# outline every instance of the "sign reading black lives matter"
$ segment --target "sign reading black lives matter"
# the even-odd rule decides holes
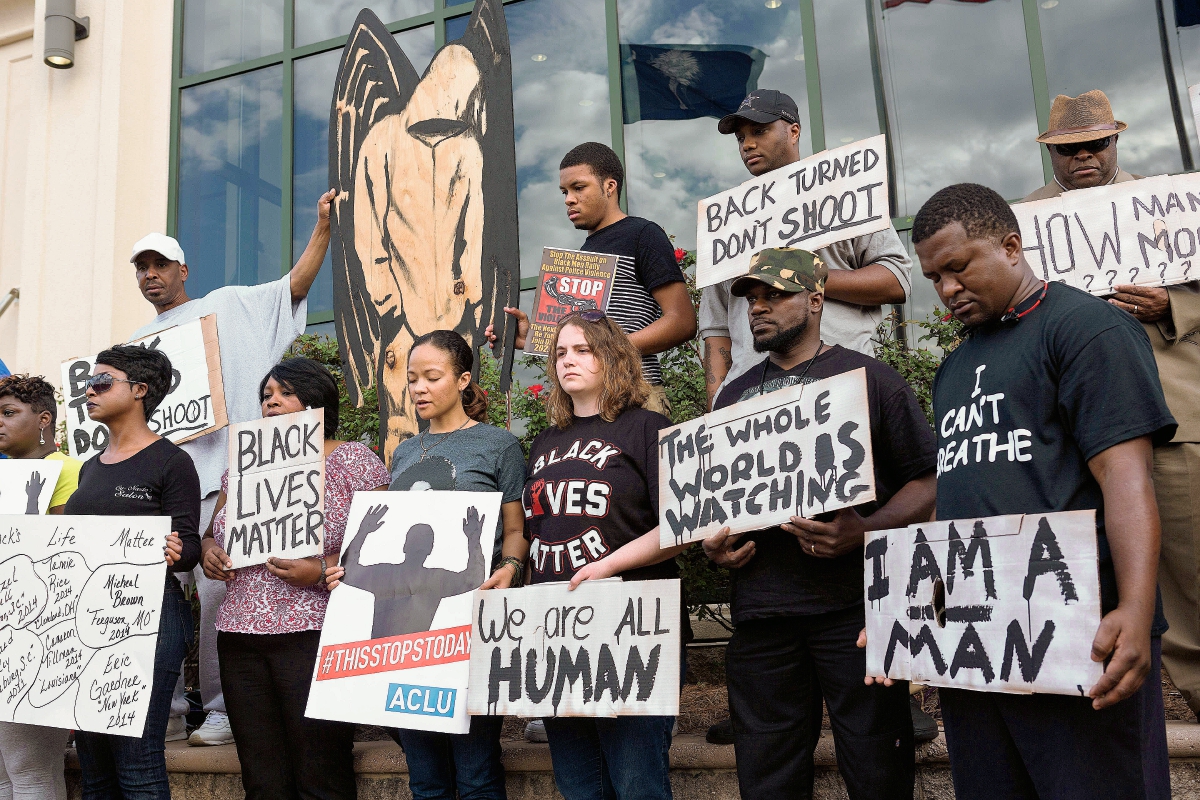
[[[865,583],[867,639],[867,674],[934,685],[1003,692],[1084,695],[1102,675],[1103,664],[1091,660],[1091,646],[1101,618],[1096,530],[1094,510],[1016,515],[917,524],[901,529],[867,532],[865,550]]]
[[[151,430],[177,444],[188,441],[223,427],[227,424],[215,314],[167,329],[130,343],[162,351],[172,363],[172,380],[169,392],[148,422]],[[67,360],[60,365],[65,398],[67,434],[70,455],[86,459],[107,447],[109,436],[107,427],[88,418],[85,383],[95,367],[95,356]]]
[[[734,533],[776,526],[795,516],[807,517],[876,499],[865,370],[861,368],[829,378],[760,395],[659,432],[659,484],[660,546],[666,548],[707,538],[728,525]]]
[[[677,715],[679,706],[680,648],[680,580],[630,581],[612,580],[584,581],[572,592],[566,582],[547,583],[518,589],[476,591],[472,613],[469,708],[472,715],[513,715],[531,717]]]
[[[1126,284],[1153,287],[1168,286],[1200,279],[1200,174],[1161,176],[1066,192],[1056,197],[1011,206],[1019,223],[1025,255],[1036,275],[1046,280],[1063,282],[1096,295],[1113,294],[1116,286]]]
[[[736,187],[699,201],[696,258],[697,285],[702,288],[747,273],[752,255],[766,248],[793,247],[813,251],[843,240],[886,229],[890,224],[885,136],[879,135],[817,154],[753,178]]]
[[[143,734],[150,697],[166,566],[162,548],[171,528],[171,518],[94,516],[0,515],[0,720],[137,737]]]
[[[227,496],[225,549],[235,569],[264,563],[271,557],[292,559],[321,555],[324,551],[324,409],[310,410],[271,417],[231,426],[229,438],[229,483]]]

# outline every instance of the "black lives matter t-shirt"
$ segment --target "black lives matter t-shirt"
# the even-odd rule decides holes
[[[716,410],[758,395],[760,384],[764,394],[798,384],[802,378],[806,384],[861,368],[865,369],[877,500],[855,508],[866,517],[883,505],[908,482],[935,469],[935,436],[911,389],[899,373],[873,358],[836,345],[817,356],[813,363],[805,362],[784,371],[766,359],[725,386],[713,405]],[[731,571],[733,622],[770,617],[812,615],[851,608],[863,602],[864,553],[861,547],[838,558],[818,558],[804,551],[796,537],[776,527],[743,536],[756,542],[756,554],[744,567]]]
[[[1034,308],[1039,292],[1020,305],[1016,311],[1031,310],[1016,322],[977,327],[945,360],[934,379],[934,405],[938,442],[937,517],[944,520],[1011,514],[1095,509],[1098,529],[1102,610],[1106,613],[1117,605],[1117,591],[1111,556],[1104,532],[1104,503],[1100,487],[1088,468],[1087,461],[1112,446],[1148,434],[1156,444],[1171,440],[1176,426],[1164,399],[1150,342],[1141,325],[1130,315],[1097,298],[1060,283],[1051,283],[1041,304]],[[1155,630],[1166,629],[1158,618]]]
[[[530,540],[531,583],[568,580],[582,567],[607,555],[658,526],[658,433],[672,423],[659,413],[631,407],[610,423],[597,416],[578,418],[564,431],[552,426],[538,435],[532,443],[527,477],[522,498]],[[670,579],[679,576],[674,559],[620,574],[626,580]]]
[[[662,310],[650,292],[668,283],[685,281],[675,257],[670,239],[660,226],[643,218],[628,216],[589,235],[581,247],[582,251],[618,256],[618,264],[606,313],[628,334],[641,330],[662,317]],[[657,355],[643,355],[643,375],[652,384],[662,384],[662,375]]]

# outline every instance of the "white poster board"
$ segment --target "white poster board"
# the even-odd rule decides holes
[[[264,563],[271,557],[294,559],[324,554],[324,409],[310,410],[265,418],[231,426],[229,434],[229,489],[227,494],[225,548],[235,569]]]
[[[320,649],[305,714],[309,717],[450,733],[466,733],[469,729],[467,701],[472,593],[486,578],[494,544],[502,494],[477,492],[357,492],[351,504],[342,551],[344,582],[332,591],[321,634]]]
[[[476,591],[472,612],[469,713],[534,717],[678,715],[681,635],[680,580],[624,581],[612,579],[583,582],[572,592],[567,582],[545,583],[521,589]]]
[[[49,506],[63,463],[57,460],[33,459],[0,459],[0,515],[15,514],[45,514]]]
[[[866,533],[865,580],[868,675],[915,681],[932,685],[1014,693],[1086,694],[1103,672],[1103,664],[1091,660],[1091,646],[1101,618],[1095,514],[1091,510],[923,523],[904,528]]]
[[[209,315],[198,320],[170,328],[133,342],[164,352],[171,360],[173,374],[170,391],[148,421],[151,430],[177,444],[190,440],[223,427],[227,424],[215,315]],[[107,446],[109,433],[105,426],[90,419],[87,414],[85,384],[95,364],[95,355],[63,361],[61,369],[69,450],[73,457],[88,459]]]
[[[150,697],[166,568],[162,548],[171,528],[170,517],[0,515],[0,720],[137,737],[142,736]]]
[[[728,525],[734,533],[776,526],[795,516],[808,517],[876,499],[865,368],[861,368],[833,377],[760,395],[659,432],[659,487],[660,547],[667,548],[707,538]]]
[[[747,273],[752,255],[766,248],[791,247],[814,251],[839,241],[883,230],[891,225],[888,194],[886,136],[880,135],[825,151],[745,181],[739,186],[698,201],[696,284],[702,288]]]
[[[1046,280],[1063,282],[1098,296],[1112,294],[1115,286],[1126,284],[1153,287],[1168,286],[1200,279],[1200,173],[1167,175],[1066,192],[1057,197],[1012,205],[1020,227],[1025,255],[1037,276]]]

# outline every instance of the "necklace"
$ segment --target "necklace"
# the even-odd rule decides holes
[[[819,339],[817,351],[810,360],[798,379],[797,383],[802,386],[801,395],[803,391],[804,380],[816,359],[821,353],[824,347],[823,340]],[[767,373],[771,362],[769,356],[764,365],[758,388],[757,396],[762,396]]]
[[[423,431],[418,441],[418,445],[421,449],[421,455],[418,461],[423,461],[431,450],[433,449],[455,433],[461,430],[471,421],[469,417],[458,427],[454,430],[441,435],[439,439],[427,447],[424,444],[428,430]]]

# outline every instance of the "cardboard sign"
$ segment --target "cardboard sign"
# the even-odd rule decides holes
[[[865,370],[861,368],[829,378],[763,394],[659,432],[659,469],[660,545],[665,548],[705,539],[728,525],[734,533],[762,529],[783,523],[793,516],[807,517],[876,499]]]
[[[618,262],[617,256],[545,247],[538,280],[538,291],[533,308],[524,353],[546,357],[558,322],[564,316],[575,311],[606,310]]]
[[[173,380],[168,394],[149,420],[151,430],[177,444],[188,441],[223,427],[227,424],[215,314],[170,328],[132,342],[162,351],[171,359]],[[109,435],[107,427],[87,417],[85,386],[95,364],[95,355],[63,361],[61,368],[66,410],[67,433],[70,455],[87,460],[107,446]]]
[[[1091,661],[1091,645],[1101,619],[1095,515],[1091,510],[924,523],[894,530],[867,532],[865,551],[865,578],[868,675],[917,681],[931,685],[1016,693],[1086,694],[1103,672],[1103,664]]]
[[[49,506],[63,463],[57,460],[33,459],[0,459],[0,514],[45,514]]]
[[[753,178],[732,189],[699,201],[698,208],[696,284],[702,288],[747,273],[753,253],[772,247],[793,247],[813,251],[843,240],[883,230],[891,225],[889,206],[885,136],[879,135],[817,154]]]
[[[412,729],[465,734],[469,729],[467,698],[472,593],[485,580],[492,555],[502,494],[478,492],[356,492],[350,511],[340,560],[347,572],[330,599],[321,634],[320,649],[305,715],[310,717]]]
[[[163,544],[172,527],[170,517],[0,515],[0,681],[0,720],[136,737],[143,734],[151,690],[166,567],[163,558]]]
[[[1116,285],[1131,284],[1156,288],[1200,279],[1200,173],[1155,177],[1066,192],[1057,197],[1012,206],[1020,226],[1025,254],[1036,275],[1046,280],[1063,282],[1097,295],[1113,294]]]
[[[469,713],[534,717],[678,715],[679,700],[680,656],[680,580],[628,581],[614,580],[585,581],[572,592],[566,582],[548,583],[517,589],[476,591],[472,612]]]
[[[324,554],[324,409],[310,410],[231,425],[229,437],[229,486],[226,503],[226,524],[225,549],[235,569],[265,563],[270,557],[299,558]]]

